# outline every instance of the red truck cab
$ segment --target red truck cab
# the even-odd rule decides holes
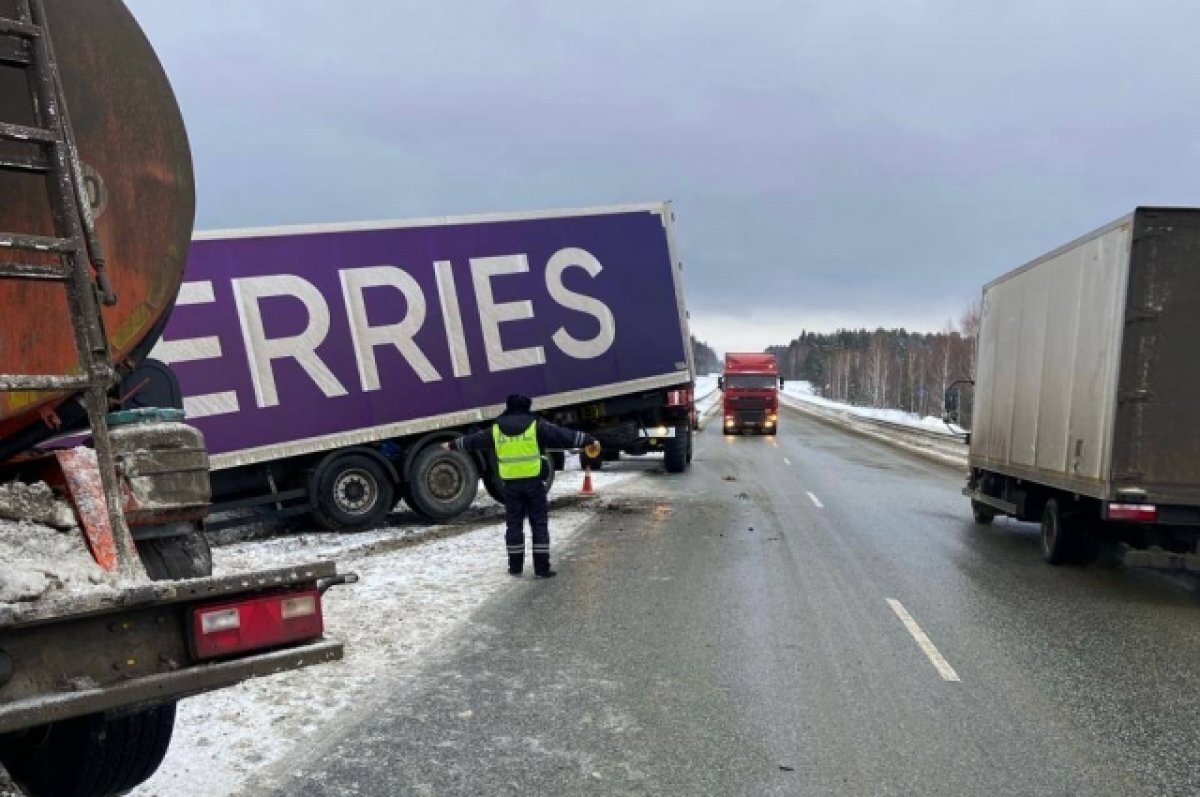
[[[768,353],[726,353],[724,372],[719,381],[719,386],[723,391],[723,428],[728,435],[749,430],[775,436],[778,426],[779,390],[783,385],[775,355]]]

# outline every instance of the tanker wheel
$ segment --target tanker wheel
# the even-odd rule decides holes
[[[673,474],[685,472],[688,464],[688,447],[691,434],[690,428],[686,425],[681,425],[674,428],[674,437],[666,438],[663,442],[665,471]]]
[[[407,499],[412,509],[421,517],[432,522],[446,522],[458,516],[472,504],[478,492],[479,473],[473,458],[467,453],[447,451],[436,443],[427,446],[417,454],[408,477]]]
[[[368,529],[381,524],[396,504],[395,490],[387,470],[371,456],[359,453],[348,453],[321,464],[310,485],[310,499],[316,508],[312,516],[326,529],[355,531]]]
[[[176,712],[174,701],[132,711],[104,712],[69,719],[0,737],[0,760],[14,781],[31,797],[102,797],[126,793],[151,776],[159,766],[171,741]],[[180,535],[137,541],[138,552],[151,580],[204,577],[212,574],[211,550],[198,524],[186,522]]]

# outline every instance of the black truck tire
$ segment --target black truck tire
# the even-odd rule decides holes
[[[972,500],[971,505],[973,519],[976,524],[983,525],[991,525],[998,513],[995,509],[978,501]]]
[[[385,467],[369,455],[358,453],[347,453],[323,464],[313,477],[310,486],[310,502],[316,507],[312,514],[320,525],[332,531],[360,531],[379,525],[396,505],[395,487]]]
[[[167,751],[172,736],[176,712],[175,702],[170,702],[130,711],[97,713],[61,721],[0,737],[0,761],[11,776],[30,797],[106,797],[125,793],[146,780],[157,770]],[[193,527],[189,532],[175,536],[139,540],[136,544],[149,578],[157,580],[209,576],[212,571],[211,553],[207,540],[199,528]]]
[[[24,732],[0,743],[0,758],[12,779],[31,797],[107,797],[125,793],[150,777],[160,764],[169,746],[175,718],[175,703],[166,704],[119,715],[105,713],[88,715],[54,723]]]
[[[1085,532],[1079,523],[1061,508],[1058,499],[1049,499],[1044,507],[1041,524],[1041,549],[1044,560],[1054,566],[1073,563],[1080,561],[1086,549]]]
[[[406,499],[414,511],[424,519],[434,522],[446,522],[458,516],[472,504],[477,494],[480,474],[473,458],[469,454],[444,450],[441,445],[435,443],[427,446],[418,453],[407,476],[408,480]]]
[[[665,470],[669,473],[675,474],[684,472],[688,465],[688,449],[691,432],[687,424],[675,427],[673,437],[667,438],[663,441]]]

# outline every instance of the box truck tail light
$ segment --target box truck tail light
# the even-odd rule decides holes
[[[1122,504],[1114,503],[1107,505],[1106,516],[1108,520],[1140,522],[1155,522],[1157,518],[1157,506],[1146,504]]]
[[[256,596],[245,600],[199,606],[192,609],[193,649],[198,660],[246,652],[319,637],[324,631],[320,595],[316,589]]]

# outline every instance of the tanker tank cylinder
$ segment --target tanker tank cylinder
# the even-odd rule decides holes
[[[110,348],[119,371],[127,372],[146,356],[159,335],[179,290],[191,236],[195,204],[191,156],[181,114],[164,70],[131,13],[120,0],[43,0],[47,29],[60,72],[68,113],[81,161],[82,185],[104,254],[107,277],[120,301],[101,310]],[[0,375],[66,375],[78,372],[79,362],[64,286],[55,280],[0,280],[0,307],[4,307],[4,323],[0,331]],[[47,175],[11,166],[0,171],[0,231],[22,235],[61,236],[51,217]],[[54,433],[50,419],[72,413],[69,391],[0,392],[0,451],[9,452],[15,443],[27,448]],[[38,128],[27,86],[28,68],[7,58],[0,67],[0,122]],[[8,163],[44,160],[50,148],[36,143],[11,141],[0,144],[0,159]],[[60,265],[55,254],[28,253],[19,258],[35,268]],[[12,50],[16,38],[0,40],[0,49]],[[11,16],[11,9],[0,9],[0,16]]]

